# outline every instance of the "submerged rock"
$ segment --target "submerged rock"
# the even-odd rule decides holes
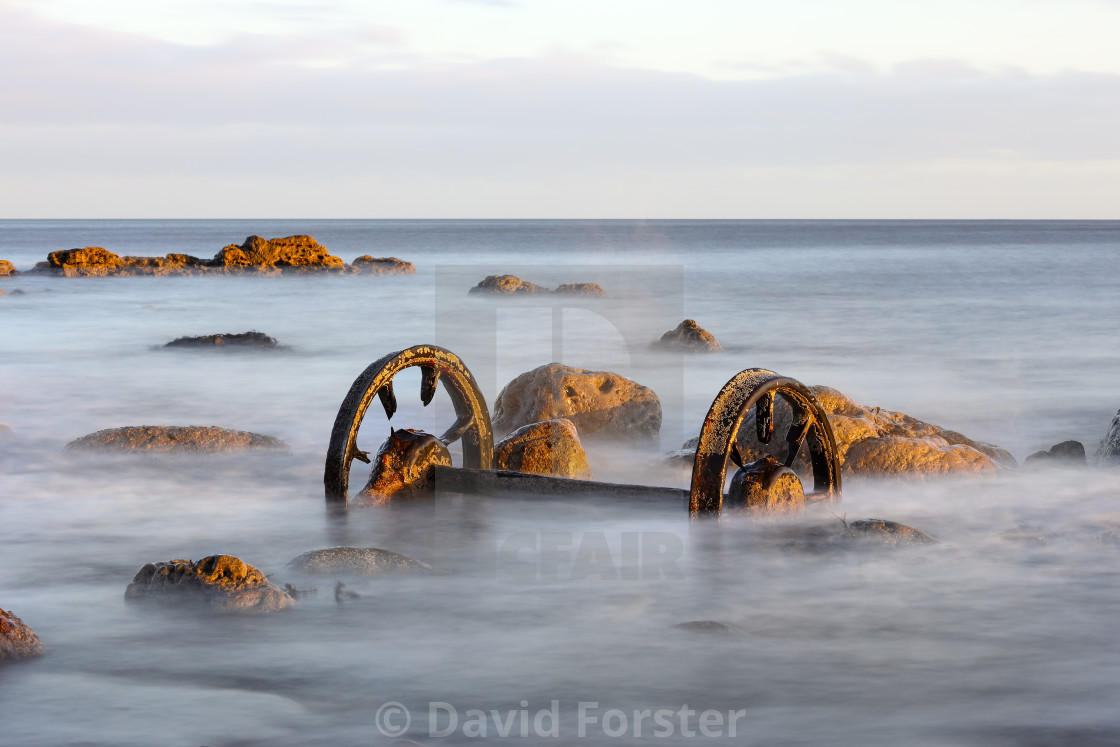
[[[18,274],[18,271],[10,261],[4,260],[0,260],[0,277],[6,277]]]
[[[289,561],[286,567],[305,574],[341,574],[361,576],[375,576],[394,572],[431,571],[431,566],[413,558],[393,552],[373,547],[334,547],[304,553]]]
[[[548,292],[542,287],[512,275],[490,275],[485,278],[474,287],[470,289],[469,293],[510,294],[534,294]]]
[[[569,419],[558,418],[519,427],[496,445],[494,456],[497,469],[586,480],[593,479],[576,427]]]
[[[355,505],[369,504],[378,505],[386,503],[392,498],[431,494],[434,490],[434,466],[451,466],[450,454],[446,445],[436,437],[421,430],[391,428],[390,436],[381,446],[373,462],[369,480],[355,498]]]
[[[652,439],[658,437],[662,416],[658,395],[650,389],[615,373],[580,369],[557,363],[550,363],[517,376],[502,389],[495,401],[493,424],[499,431],[509,431],[527,424],[559,418],[569,419],[582,435],[594,434],[607,437]]]
[[[693,319],[685,319],[676,328],[665,333],[657,342],[653,343],[653,348],[667,350],[676,350],[693,353],[722,353],[723,349],[717,339],[709,332],[703,329]]]
[[[1054,445],[1049,450],[1036,452],[1026,457],[1024,465],[1038,466],[1048,464],[1061,464],[1073,466],[1087,465],[1086,451],[1083,444],[1074,440],[1069,440]]]
[[[193,347],[205,348],[221,346],[223,348],[235,347],[261,349],[275,349],[278,345],[278,340],[256,330],[242,333],[228,333],[194,337],[184,336],[167,343],[164,347]]]
[[[351,266],[359,269],[364,274],[382,275],[393,274],[415,274],[416,270],[413,263],[393,257],[382,257],[376,258],[369,255],[365,255],[355,259]]]
[[[214,426],[132,426],[103,430],[83,436],[67,444],[64,451],[134,451],[188,453],[215,453],[256,449],[288,449],[287,443],[270,436],[242,431],[230,430]]]
[[[733,625],[712,620],[693,620],[676,624],[671,627],[691,633],[698,633],[710,635],[730,636],[741,635],[745,633],[743,629]]]
[[[870,539],[887,546],[907,544],[934,544],[938,542],[921,531],[910,526],[883,519],[864,519],[845,524],[850,535],[858,539],[865,540]]]
[[[0,608],[0,663],[22,660],[43,654],[43,645],[37,635],[18,617],[6,610]]]
[[[1111,465],[1120,464],[1120,412],[1119,410],[1111,422],[1109,430],[1100,443],[1096,453],[1096,457],[1099,463]]]
[[[598,283],[590,282],[585,283],[571,283],[561,284],[555,289],[554,293],[559,294],[588,296],[593,297],[606,297],[608,293]]]
[[[203,604],[217,611],[240,614],[262,614],[282,610],[297,604],[294,598],[283,590],[270,583],[264,573],[236,557],[228,555],[211,555],[196,562],[181,559],[145,564],[126,588],[125,600],[152,602],[163,604]]]

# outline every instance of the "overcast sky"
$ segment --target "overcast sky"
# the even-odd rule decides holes
[[[466,0],[0,0],[0,217],[715,218],[1120,218],[1120,0]]]

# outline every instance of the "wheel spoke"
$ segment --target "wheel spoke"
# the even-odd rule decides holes
[[[422,374],[422,378],[420,394],[421,400],[425,407],[430,404],[435,395],[440,375],[439,370],[431,366],[420,366]]]
[[[397,400],[393,389],[392,380],[390,380],[385,385],[378,389],[377,394],[387,416],[390,421],[397,410]]]

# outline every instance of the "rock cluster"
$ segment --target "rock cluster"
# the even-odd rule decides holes
[[[431,571],[431,567],[425,563],[404,555],[373,547],[333,547],[304,553],[289,561],[286,567],[294,571],[307,574],[337,574],[361,576],[373,576],[396,572]]]
[[[0,277],[6,277],[17,274],[19,274],[15,267],[10,261],[4,260],[0,260]]]
[[[606,291],[597,283],[577,283],[561,284],[553,291],[512,275],[490,275],[485,278],[474,287],[470,289],[469,294],[481,293],[499,295],[521,295],[544,294],[550,293],[599,297],[606,297]]]
[[[550,363],[517,376],[502,389],[495,401],[493,424],[500,432],[507,432],[525,425],[563,417],[572,422],[580,434],[619,438],[653,439],[658,436],[662,418],[660,400],[654,391],[616,373],[580,369],[557,363]]]
[[[495,446],[495,463],[497,469],[577,479],[592,480],[592,474],[575,425],[568,419],[558,418],[525,425],[515,430]]]
[[[174,253],[161,257],[135,256],[121,256],[101,247],[88,247],[50,252],[47,261],[36,264],[35,271],[70,277],[84,277],[251,273],[270,275],[284,273],[363,272],[375,274],[414,273],[415,269],[411,263],[394,258],[359,257],[353,266],[348,265],[340,258],[331,254],[311,236],[299,235],[267,240],[254,234],[239,245],[233,244],[225,247],[209,260],[185,254]]]
[[[369,255],[364,255],[355,259],[352,266],[365,274],[381,275],[396,274],[415,274],[416,270],[413,263],[393,257],[380,257],[376,258]]]
[[[716,338],[709,332],[701,327],[693,319],[685,319],[676,328],[665,333],[653,346],[656,349],[679,351],[694,353],[723,353],[723,348]]]
[[[288,608],[297,604],[292,596],[269,582],[266,576],[258,569],[231,555],[213,555],[194,562],[182,559],[145,564],[126,588],[125,600],[152,602],[164,604],[202,604],[221,612],[240,614],[264,614]]]
[[[188,453],[215,453],[256,449],[288,449],[287,443],[270,436],[242,431],[230,430],[214,426],[131,426],[104,430],[88,434],[67,444],[64,451],[134,451]]]
[[[43,654],[43,646],[37,635],[18,617],[4,609],[0,609],[0,663],[21,660]]]
[[[278,345],[278,340],[256,330],[237,334],[229,333],[195,337],[183,336],[168,343],[163,347],[180,347],[197,348],[219,347],[226,348],[235,347],[261,349],[275,349]]]

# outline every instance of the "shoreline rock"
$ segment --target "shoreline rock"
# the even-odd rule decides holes
[[[1108,431],[1100,443],[1096,452],[1095,456],[1098,463],[1104,465],[1115,465],[1120,464],[1120,412],[1119,410],[1112,420]]]
[[[608,296],[606,292],[598,283],[570,283],[560,284],[555,290],[551,290],[520,278],[515,275],[489,275],[468,291],[469,294],[512,295],[554,294],[569,295],[577,295],[604,298]]]
[[[42,642],[32,629],[17,616],[6,610],[0,608],[0,664],[32,658],[43,654],[44,650]]]
[[[381,275],[402,274],[415,274],[416,270],[413,263],[394,257],[373,257],[369,255],[364,255],[357,258],[350,265],[358,269],[364,274]]]
[[[250,432],[225,429],[215,426],[152,426],[144,425],[107,429],[88,434],[72,441],[64,447],[64,451],[190,453],[206,453],[210,454],[257,449],[289,449],[286,443],[274,437]]]
[[[293,597],[270,582],[262,571],[234,556],[226,555],[212,555],[195,562],[183,559],[148,563],[139,570],[125,592],[125,599],[129,601],[153,602],[165,605],[200,604],[222,613],[258,615],[279,611],[298,604]]]
[[[403,572],[431,572],[432,568],[426,563],[398,553],[373,547],[358,547],[340,546],[306,552],[289,561],[285,567],[291,570],[310,575],[322,575],[341,574],[363,576],[373,576]]]
[[[496,469],[576,479],[593,480],[592,474],[575,425],[567,418],[557,418],[522,426],[513,431],[496,445],[494,455]]]
[[[0,260],[0,277],[7,277],[19,274],[18,270],[15,268],[14,264],[7,260]]]
[[[196,337],[184,336],[167,343],[162,347],[169,348],[175,347],[198,348],[219,348],[228,349],[232,347],[258,349],[276,349],[279,343],[276,339],[255,330],[237,334],[231,333],[218,334]]]
[[[1069,466],[1088,466],[1084,444],[1074,440],[1070,440],[1053,445],[1050,449],[1033,453],[1027,456],[1024,461],[1024,466],[1034,467],[1059,464]]]
[[[664,333],[660,339],[650,346],[655,349],[693,353],[724,353],[723,347],[713,335],[691,319],[685,319],[674,329]]]

